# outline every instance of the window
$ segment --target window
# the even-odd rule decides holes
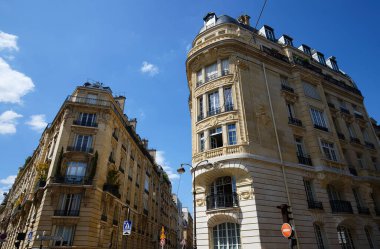
[[[212,129],[208,132],[210,132],[210,148],[212,149],[216,148],[221,147],[223,146],[222,129],[221,127],[217,127],[217,128]]]
[[[208,94],[209,108],[209,115],[211,116],[220,113],[220,109],[219,94],[217,90],[216,92],[215,92]]]
[[[361,153],[358,153],[356,154],[357,158],[357,163],[362,170],[364,168],[363,157]]]
[[[312,225],[314,226],[314,230],[317,242],[318,249],[325,249],[325,245],[324,247],[325,241],[324,243],[325,239],[324,234],[322,231],[321,226],[320,226],[317,224]]]
[[[80,113],[79,118],[79,125],[88,126],[94,126],[96,121],[96,114],[92,113]]]
[[[292,119],[295,118],[294,109],[294,107],[292,103],[287,102],[286,104],[288,113],[288,117]]]
[[[197,85],[199,85],[203,83],[203,77],[202,70],[199,70],[196,74],[196,79]]]
[[[365,207],[365,206],[362,199],[360,195],[359,189],[355,188],[352,189],[354,196],[358,209],[361,208]],[[360,214],[360,209],[359,212]]]
[[[293,43],[291,38],[286,36],[284,36],[284,41],[285,45],[293,46]]]
[[[328,196],[330,201],[341,200],[341,196],[339,191],[335,188],[336,187],[332,185],[328,185],[327,192],[328,192]]]
[[[308,201],[312,201],[313,203],[315,201],[315,197],[314,190],[311,180],[308,180],[304,179],[304,185],[307,198]]]
[[[198,121],[199,121],[204,118],[203,108],[204,108],[203,98],[202,96],[198,98],[198,113],[199,113],[198,117]]]
[[[61,194],[58,205],[58,211],[57,215],[60,216],[78,216],[79,214],[80,205],[81,201],[81,195],[79,194]]]
[[[148,212],[149,208],[149,204],[148,206],[149,202],[149,197],[147,193],[144,193],[143,198],[143,202],[144,210],[147,210]]]
[[[373,166],[375,170],[379,171],[380,169],[377,164],[377,158],[375,157],[373,157],[371,158]]]
[[[323,54],[319,53],[317,53],[318,57],[318,60],[320,64],[325,65],[326,65],[326,62]]]
[[[236,194],[236,181],[235,177],[227,176],[223,177],[220,177],[215,180],[210,186],[210,194],[207,198],[207,209],[223,208],[237,206],[238,204],[238,200]]]
[[[232,91],[231,87],[229,87],[224,89],[224,100],[225,110],[223,111],[232,111],[233,109]]]
[[[213,228],[213,237],[214,249],[240,249],[241,247],[240,234],[240,225],[235,223],[223,223],[218,225]]]
[[[297,154],[299,156],[306,156],[306,152],[304,148],[303,139],[300,137],[295,137],[295,139]]]
[[[366,142],[370,142],[371,140],[369,136],[368,132],[366,128],[363,128],[361,131],[363,135],[364,141]]]
[[[75,226],[58,226],[56,227],[55,236],[62,238],[60,239],[62,240],[55,240],[54,242],[54,246],[71,246],[73,242],[74,233],[75,229]]]
[[[340,244],[342,249],[355,249],[355,248],[350,230],[347,227],[343,226],[338,226],[337,229],[338,234],[338,238],[339,244]]]
[[[79,180],[82,180],[85,175],[87,166],[87,164],[83,162],[68,162],[67,168],[66,171],[66,177],[68,177]]]
[[[328,160],[337,161],[338,161],[338,158],[335,149],[334,144],[329,142],[323,141],[321,141],[322,149],[325,156]]]
[[[335,118],[333,118],[333,123],[337,133],[341,133],[341,130],[337,119]]]
[[[325,119],[324,113],[322,111],[312,108],[310,110],[314,126],[316,128],[328,129],[327,123]]]
[[[336,61],[334,60],[332,60],[330,59],[331,66],[333,70],[338,71],[339,71],[339,69]]]
[[[286,86],[291,87],[289,83],[288,78],[285,76],[280,76],[280,80],[282,85]]]
[[[370,249],[374,249],[375,248],[373,242],[370,229],[367,227],[364,228],[364,229],[368,243],[370,247]]]
[[[306,46],[307,45],[302,45],[302,49],[304,53],[310,56],[312,56],[312,55],[310,47]]]
[[[221,62],[222,70],[222,74],[223,76],[229,74],[229,60],[227,59],[223,59]]]
[[[145,179],[144,186],[144,190],[149,193],[150,182],[150,178],[148,174],[146,174]]]
[[[321,98],[317,89],[317,87],[309,83],[305,82],[303,82],[304,91],[306,96],[319,100],[321,100]]]
[[[133,167],[132,162],[130,166],[129,165],[128,173],[128,177],[132,179],[133,175]]]
[[[205,68],[206,76],[206,81],[209,81],[214,79],[217,78],[218,74],[217,67],[217,63],[215,63],[210,65]]]
[[[265,31],[266,37],[268,40],[275,41],[275,38],[273,30],[266,28]]]
[[[352,125],[350,123],[346,123],[348,131],[349,131],[349,134],[351,138],[356,138],[356,134],[354,129]]]
[[[230,124],[227,126],[228,132],[228,145],[235,145],[237,143],[236,132],[236,125],[234,124]]]
[[[75,141],[74,146],[74,150],[77,151],[90,152],[92,145],[92,136],[90,135],[77,135]]]
[[[134,206],[136,206],[137,208],[138,202],[138,193],[137,192],[139,191],[135,190],[134,199]]]
[[[199,139],[200,145],[199,149],[201,153],[202,152],[205,150],[205,139],[204,132],[203,132],[199,134]]]

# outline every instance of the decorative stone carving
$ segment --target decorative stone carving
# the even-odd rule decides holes
[[[196,199],[196,206],[201,207],[201,206],[205,206],[205,200],[203,199]]]
[[[240,195],[239,193],[241,199],[243,200],[247,200],[252,198],[252,196],[251,191],[242,191],[241,193],[240,191]]]

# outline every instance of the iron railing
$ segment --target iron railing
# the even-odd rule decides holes
[[[359,139],[355,137],[350,137],[351,144],[352,143],[361,144],[360,139]]]
[[[288,123],[294,125],[302,127],[302,121],[296,118],[292,117],[288,117]]]
[[[78,146],[67,146],[67,149],[65,150],[72,152],[72,151],[79,152],[93,153],[93,149],[92,147]]]
[[[118,185],[108,184],[104,184],[103,189],[103,191],[108,192],[116,197],[120,199],[121,198],[121,194],[119,192],[119,187]]]
[[[54,216],[79,216],[79,212],[81,211],[78,210],[55,210],[54,212]]]
[[[311,209],[318,209],[323,210],[323,205],[321,201],[309,200],[307,200],[308,204],[308,208]]]
[[[324,131],[328,132],[328,128],[327,127],[315,124],[314,123],[314,128]]]
[[[112,106],[112,104],[110,101],[101,99],[88,98],[75,96],[74,96],[71,95],[66,98],[66,102],[69,102],[78,103],[92,105],[108,107]]]
[[[369,215],[370,213],[369,208],[365,207],[357,206],[358,212],[360,214],[364,214]]]
[[[350,114],[349,110],[344,107],[340,107],[340,111],[345,114],[350,115]]]
[[[291,87],[284,84],[281,84],[281,89],[288,92],[293,93],[294,93],[294,89]]]
[[[348,213],[352,214],[353,212],[353,210],[350,202],[349,201],[335,200],[330,200],[331,210],[332,208],[332,213]]]
[[[297,153],[298,162],[301,164],[308,165],[312,166],[312,161],[310,156],[309,155],[301,154]]]
[[[218,194],[210,195],[206,197],[207,210],[225,208],[235,207],[239,206],[238,196],[236,192],[232,192],[234,193]]]
[[[64,176],[57,176],[53,178],[54,183],[70,184],[77,185],[91,185],[92,183],[92,179],[88,178],[90,177],[71,175],[68,175]]]
[[[83,126],[92,127],[96,127],[94,128],[98,127],[98,124],[94,122],[81,120],[74,120],[73,123],[75,125]]]

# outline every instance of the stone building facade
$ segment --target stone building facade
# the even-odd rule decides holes
[[[277,39],[273,28],[265,25],[258,31],[249,24],[249,16],[242,16],[237,19],[224,15],[220,16],[210,13],[204,17],[204,25],[194,40],[186,62],[188,85],[190,92],[189,104],[192,128],[192,156],[195,173],[197,244],[199,249],[241,248],[246,249],[262,248],[271,249],[288,248],[288,240],[281,235],[280,228],[284,221],[279,206],[286,204],[290,206],[289,211],[298,249],[347,248],[380,248],[380,162],[379,143],[363,102],[363,96],[352,79],[339,68],[335,57],[325,58],[323,54],[305,45],[295,48],[292,37],[284,35]]]
[[[0,233],[7,233],[7,238],[0,248],[15,248],[15,243],[19,244],[19,248],[63,248],[76,248],[80,249],[99,248],[159,248],[159,236],[163,225],[167,236],[166,248],[177,249],[175,218],[178,212],[171,194],[172,188],[171,183],[163,169],[155,161],[155,150],[148,149],[148,141],[140,138],[136,131],[136,120],[128,118],[124,113],[124,96],[113,97],[111,89],[100,84],[85,83],[84,85],[76,88],[72,95],[68,96],[51,124],[45,130],[34,153],[20,170],[13,186],[0,207]],[[132,220],[132,232],[130,236],[122,236],[123,220]]]

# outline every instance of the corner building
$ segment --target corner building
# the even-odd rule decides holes
[[[136,119],[129,119],[124,113],[124,97],[120,96],[114,97],[110,88],[98,83],[92,84],[87,83],[76,88],[72,95],[68,96],[51,124],[44,131],[37,147],[20,170],[12,188],[0,206],[0,233],[7,234],[6,242],[2,243],[1,249],[15,248],[15,242],[21,248],[75,248],[79,249],[102,248],[154,249],[159,247],[159,238],[161,227],[165,227],[167,248],[177,249],[177,221],[178,211],[171,194],[172,188],[171,183],[163,169],[155,161],[155,150],[148,149],[148,140],[140,138],[136,131]],[[130,236],[122,236],[124,220],[132,220],[132,231]]]
[[[245,15],[235,19],[225,15],[219,16],[209,12],[204,19],[204,25],[194,40],[186,62],[188,85],[190,92],[189,104],[192,127],[192,157],[195,174],[197,244],[200,249],[242,248],[247,249],[261,248],[270,249],[288,248],[288,240],[281,235],[280,227],[284,221],[279,206],[285,204],[291,206],[290,210],[298,249],[380,248],[380,165],[379,142],[363,103],[363,96],[352,79],[339,69],[336,57],[325,59],[324,54],[305,45],[295,48],[292,37],[284,35],[277,39],[273,28],[264,25],[259,31],[250,26],[249,17]],[[213,163],[212,168],[204,160]]]

